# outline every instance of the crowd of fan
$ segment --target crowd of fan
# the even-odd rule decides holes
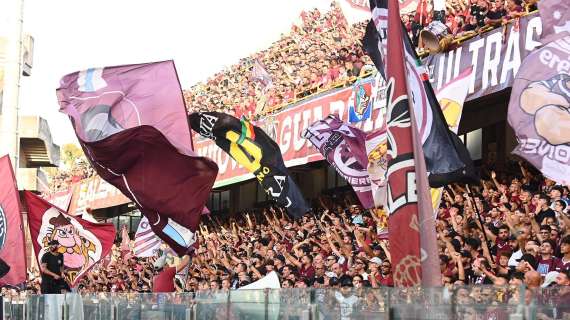
[[[71,167],[67,169],[58,168],[56,174],[50,177],[49,186],[49,191],[53,193],[69,189],[71,185],[75,184],[96,174],[94,169],[90,165],[85,157],[81,157],[76,159]]]
[[[536,0],[424,0],[420,0],[418,8],[415,12],[402,16],[403,21],[415,45],[422,47],[420,40],[420,34],[421,30],[428,28],[436,21],[440,22],[446,26],[445,34],[449,34],[454,38],[459,38],[473,35],[500,26],[505,25],[514,19],[515,27],[518,23],[517,19],[529,12],[536,10]]]
[[[366,22],[349,25],[337,3],[333,2],[329,11],[322,13],[317,9],[301,12],[300,23],[292,25],[291,33],[284,35],[267,49],[240,60],[239,63],[217,73],[211,77],[204,83],[198,83],[184,93],[189,111],[219,111],[229,113],[239,117],[243,115],[253,118],[260,115],[270,113],[312,94],[353,83],[357,77],[365,76],[374,70],[373,64],[362,48],[361,42],[365,30]],[[516,26],[518,20],[523,14],[536,9],[536,0],[424,0],[419,2],[417,10],[407,14],[402,14],[402,19],[415,45],[422,48],[423,44],[420,40],[420,32],[425,29],[430,29],[436,20],[441,22],[445,30],[436,31],[443,38],[450,39],[467,38],[481,32],[503,25],[514,19]],[[259,61],[265,68],[271,79],[271,84],[255,81],[252,71],[255,61]]]
[[[200,248],[194,258],[185,284],[179,284],[180,290],[219,289],[235,289],[255,281],[272,271],[279,272],[282,287],[332,287],[340,285],[380,287],[393,285],[389,244],[385,233],[386,219],[384,212],[366,210],[345,200],[342,204],[333,202],[331,198],[321,197],[314,207],[319,209],[297,221],[290,219],[282,209],[269,208],[220,221],[218,217],[204,219],[199,236]],[[437,217],[437,230],[444,285],[493,284],[497,285],[520,284],[536,287],[545,284],[568,284],[568,272],[570,268],[570,218],[568,213],[569,189],[526,169],[521,161],[518,174],[505,174],[498,176],[492,171],[489,180],[482,180],[480,186],[470,186],[474,193],[470,195],[462,188],[458,186],[447,187]],[[110,267],[95,269],[103,273],[91,273],[84,281],[84,289],[96,291],[110,291],[115,284],[117,290],[152,290],[153,263],[156,258],[142,259],[131,257],[123,261],[117,246]],[[479,211],[482,219],[476,219]]]
[[[270,207],[229,217],[217,216],[203,220],[198,237],[201,245],[188,268],[186,258],[169,268],[163,257],[139,258],[121,250],[118,239],[110,259],[97,264],[78,284],[78,293],[107,292],[181,292],[208,293],[239,288],[259,280],[272,271],[276,271],[282,288],[326,288],[349,291],[390,287],[394,285],[394,273],[386,231],[386,217],[383,211],[364,210],[340,194],[335,197],[321,197],[313,203],[314,211],[297,220],[290,219],[282,209]],[[561,186],[529,169],[521,162],[513,163],[498,176],[493,170],[482,175],[488,177],[477,186],[470,186],[472,194],[457,185],[447,187],[437,215],[436,226],[443,286],[455,291],[465,304],[520,303],[519,289],[522,285],[528,289],[524,298],[527,303],[533,297],[540,298],[546,288],[558,290],[555,295],[549,294],[548,302],[563,308],[570,305],[570,221],[569,208],[570,194],[568,186]],[[27,292],[39,292],[41,278],[36,270],[31,272],[27,286]],[[2,294],[17,295],[17,291],[4,288]],[[378,302],[373,293],[369,298]],[[164,276],[168,268],[171,276]],[[175,269],[179,274],[175,279]]]
[[[342,85],[371,70],[373,66],[370,60],[364,53],[359,43],[364,34],[364,23],[349,26],[339,6],[333,1],[329,11],[322,13],[317,9],[301,12],[299,23],[293,25],[290,33],[284,35],[267,49],[240,60],[238,64],[233,65],[209,78],[205,83],[199,83],[184,93],[189,111],[221,111],[239,116],[244,115],[251,117],[262,111],[272,110],[291,103],[308,95]],[[259,61],[270,75],[272,84],[265,85],[254,80],[251,70],[255,61]]]

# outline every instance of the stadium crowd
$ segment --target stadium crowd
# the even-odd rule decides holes
[[[350,80],[363,75],[374,68],[371,61],[364,53],[359,43],[364,34],[364,24],[349,26],[338,4],[333,1],[329,11],[322,13],[317,9],[302,12],[298,23],[293,25],[289,34],[284,35],[268,48],[241,60],[236,64],[212,76],[204,83],[199,83],[184,93],[189,111],[208,110],[226,112],[237,116],[246,115],[250,118],[262,111],[268,111],[293,102],[308,95],[338,86],[342,86]],[[271,76],[270,83],[263,83],[254,80],[255,76],[251,71],[257,60]]]
[[[394,286],[394,274],[387,237],[387,218],[384,210],[363,210],[351,196],[339,195],[335,197],[323,196],[313,203],[314,211],[296,222],[289,218],[283,210],[272,206],[235,215],[204,218],[198,237],[200,246],[190,264],[185,258],[169,267],[162,257],[140,258],[121,251],[118,240],[109,261],[99,262],[81,281],[77,290],[82,293],[105,292],[200,292],[237,289],[260,279],[272,271],[278,272],[281,288],[378,288]],[[475,285],[492,285],[497,287],[514,288],[524,284],[531,293],[550,287],[565,288],[556,299],[562,305],[570,305],[570,192],[568,186],[558,186],[521,162],[513,161],[497,175],[490,165],[482,173],[481,185],[470,186],[471,194],[461,185],[448,186],[438,210],[436,224],[443,286],[468,290],[466,301],[483,302],[495,299],[515,303],[519,301],[515,290],[503,295],[486,296]],[[364,33],[365,23],[349,26],[337,4],[333,2],[330,11],[323,13],[316,9],[302,13],[300,23],[270,47],[245,59],[184,92],[189,111],[213,110],[252,117],[261,111],[269,112],[309,95],[343,85],[372,71],[374,66],[361,49],[360,40]],[[420,3],[419,11],[401,16],[414,42],[419,46],[419,32],[435,21],[443,22],[454,37],[462,37],[500,25],[533,9],[534,1],[435,0]],[[78,163],[76,168],[59,173],[52,185],[53,191],[93,174],[87,163]],[[31,268],[25,290],[2,288],[2,295],[10,296],[40,291],[41,277],[39,270]],[[257,61],[271,74],[269,86],[253,79],[251,69]]]
[[[189,111],[212,111],[227,112],[239,118],[243,115],[253,118],[274,112],[287,105],[314,94],[353,83],[357,78],[369,75],[374,69],[372,62],[363,50],[361,42],[365,31],[367,21],[349,25],[339,5],[333,0],[329,11],[323,13],[317,9],[302,12],[298,23],[293,25],[290,32],[285,34],[268,48],[242,59],[237,63],[215,74],[204,83],[198,83],[185,92],[185,98]],[[417,10],[407,14],[402,14],[402,19],[414,44],[418,47],[420,53],[424,52],[420,34],[422,30],[430,30],[437,34],[445,42],[444,49],[451,49],[453,45],[478,34],[503,25],[514,19],[515,26],[519,17],[526,13],[536,9],[536,0],[423,0],[418,3]],[[262,65],[270,78],[265,81],[255,81],[260,76],[253,71],[256,61]],[[437,27],[437,22],[441,22],[441,28]]]
[[[359,205],[351,203],[351,194],[346,197],[340,195],[333,198],[323,196],[314,202],[315,210],[296,221],[291,220],[282,209],[269,207],[232,216],[216,216],[203,220],[199,234],[200,246],[188,269],[186,257],[169,268],[164,257],[138,258],[119,249],[120,238],[114,247],[111,259],[99,263],[79,284],[78,292],[203,292],[209,290],[236,289],[260,279],[272,271],[277,272],[282,288],[377,288],[393,286],[394,282],[386,230],[386,217],[383,211],[363,210]],[[498,175],[493,171],[483,172],[482,176],[489,176],[479,186],[469,186],[474,194],[468,194],[465,189],[457,185],[447,187],[437,215],[437,232],[443,285],[452,288],[478,288],[471,285],[492,285],[505,288],[524,285],[532,291],[554,286],[570,289],[570,217],[568,207],[570,194],[568,186],[560,186],[519,162],[512,162],[508,169]],[[37,270],[31,272],[27,290],[38,293],[41,278]],[[570,290],[560,296],[560,301],[570,305]],[[516,295],[506,295],[500,299],[517,299]],[[173,280],[176,271],[179,275]]]
[[[66,169],[58,168],[57,172],[54,175],[50,176],[49,183],[49,191],[53,193],[60,191],[69,189],[71,185],[77,183],[94,175],[95,175],[95,171],[90,165],[84,156],[76,159],[71,167]]]

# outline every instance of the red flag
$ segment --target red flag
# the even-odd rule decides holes
[[[60,245],[60,252],[64,257],[64,268],[66,280],[74,287],[92,266],[110,253],[116,233],[112,223],[98,224],[87,221],[80,218],[71,216],[29,191],[25,191],[24,195],[28,210],[28,219],[34,252],[39,266],[42,257],[46,251],[47,244],[52,240],[57,240]]]
[[[61,81],[61,87],[57,90],[61,111],[69,115],[74,126],[78,138],[90,162],[100,176],[113,185],[134,202],[148,219],[154,233],[163,240],[181,256],[193,250],[196,240],[195,232],[198,226],[201,214],[217,175],[217,165],[209,159],[197,156],[192,150],[190,132],[182,93],[173,61],[91,69],[64,76]]]
[[[387,66],[386,74],[388,81],[388,103],[387,118],[388,154],[391,158],[388,163],[387,171],[389,222],[390,251],[394,268],[394,281],[396,286],[407,286],[422,285],[432,286],[441,285],[438,264],[433,269],[433,260],[438,257],[435,246],[435,228],[432,220],[424,221],[431,216],[431,202],[429,197],[426,167],[420,139],[413,111],[409,101],[404,56],[402,29],[397,0],[388,0],[388,28],[387,61],[391,61]]]
[[[26,262],[25,245],[19,198],[14,175],[9,156],[6,155],[0,158],[0,259],[4,260],[10,268],[9,273],[0,279],[0,285],[15,285],[26,281]]]

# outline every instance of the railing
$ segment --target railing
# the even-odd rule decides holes
[[[562,319],[570,317],[570,288],[566,287],[532,290],[521,287],[474,286],[451,289],[442,288],[374,289],[370,288],[278,289],[223,291],[208,291],[195,293],[135,294],[101,293],[96,294],[32,295],[24,298],[4,299],[2,319],[17,319],[32,320],[39,319],[54,320],[83,319],[88,320],[111,319],[178,319],[182,320],[205,319],[295,319],[299,320],[334,319],[519,319]]]

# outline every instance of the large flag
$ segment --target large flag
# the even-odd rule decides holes
[[[205,112],[201,113],[194,113],[189,116],[189,121],[192,129],[204,137],[214,140],[217,146],[226,152],[236,161],[254,175],[267,193],[280,205],[286,208],[291,215],[298,217],[306,213],[309,209],[299,189],[290,176],[283,160],[279,146],[261,129],[253,125],[245,119],[240,120],[227,114],[216,112]]]
[[[162,243],[160,239],[153,233],[147,218],[143,216],[140,222],[136,232],[135,237],[134,255],[141,258],[148,257],[156,256],[159,249]]]
[[[389,229],[390,251],[394,268],[394,281],[396,286],[412,286],[416,285],[433,286],[441,285],[441,276],[435,234],[435,226],[429,194],[426,169],[421,140],[415,116],[415,110],[411,103],[407,86],[407,75],[405,63],[403,35],[397,0],[389,0],[388,15],[387,59],[390,63],[386,69],[388,84],[387,135],[387,151],[389,158],[387,169],[387,197],[389,216]]]
[[[0,258],[10,267],[10,271],[5,276],[0,278],[0,285],[16,285],[26,281],[26,260],[24,234],[17,186],[9,155],[0,157]]]
[[[310,125],[303,133],[303,137],[309,140],[320,152],[325,158],[336,170],[353,188],[359,200],[365,209],[374,207],[374,203],[372,195],[369,175],[367,170],[368,162],[365,143],[366,135],[363,131],[342,122],[336,114],[330,115],[323,120],[319,120]]]
[[[453,133],[457,134],[463,110],[463,106],[468,93],[469,85],[473,76],[473,68],[470,67],[463,71],[455,78],[436,92],[437,99],[441,107],[447,124]],[[432,207],[436,213],[441,200],[443,188],[431,188]],[[469,167],[469,169],[474,169],[473,167]],[[472,174],[477,175],[474,171]]]
[[[568,14],[570,7],[569,1],[560,1],[544,0],[539,3],[541,16],[546,34],[542,35],[545,46],[533,52],[525,58],[515,78],[509,103],[508,114],[508,122],[514,130],[519,144],[512,152],[524,158],[536,167],[547,177],[563,185],[570,185],[570,77],[567,63],[570,56],[570,18]]]
[[[43,256],[47,250],[48,243],[53,240],[58,241],[60,245],[59,252],[64,256],[65,274],[66,280],[74,287],[92,266],[110,253],[116,233],[113,224],[108,223],[96,224],[67,214],[31,192],[25,190],[24,195],[28,210],[28,219],[35,256],[39,265]]]
[[[407,86],[412,97],[411,101],[413,105],[426,163],[429,176],[429,182],[432,187],[440,187],[453,182],[478,182],[477,176],[471,175],[474,171],[472,162],[466,149],[457,136],[450,131],[447,125],[430,83],[425,69],[415,52],[408,37],[404,35],[403,40],[406,72],[410,75],[407,79]],[[376,35],[372,30],[368,30],[363,41],[366,49],[372,57],[376,57],[373,61],[379,71],[383,74],[387,61],[383,56],[388,39],[386,31],[387,27],[387,0],[371,0],[372,22],[376,28]],[[379,41],[375,47],[374,41]]]
[[[173,61],[92,69],[63,76],[57,93],[62,112],[69,116],[82,147],[91,164],[102,178],[116,187],[137,205],[150,222],[153,232],[167,243],[179,256],[189,253],[195,248],[195,232],[200,220],[201,214],[217,175],[217,165],[209,159],[197,156],[192,150],[190,130],[188,126],[184,102]]]

